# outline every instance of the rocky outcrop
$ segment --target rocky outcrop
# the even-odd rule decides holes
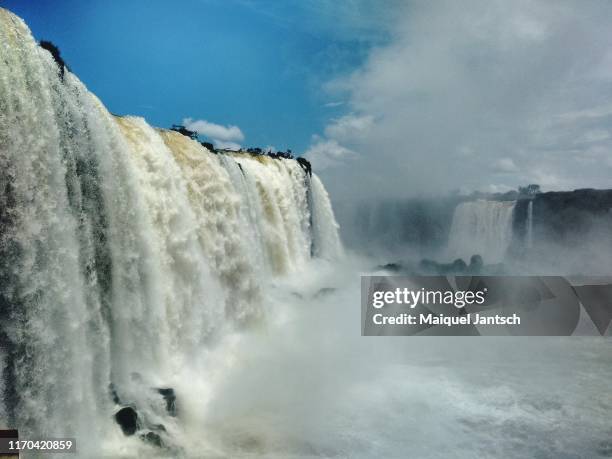
[[[200,144],[211,152],[213,153],[217,153],[216,149],[215,149],[213,144],[209,142],[200,142]]]
[[[562,192],[548,192],[538,194],[533,201],[533,222],[534,240],[545,238],[560,242],[572,241],[586,234],[596,225],[602,223],[612,223],[612,190],[579,189],[574,191]]]
[[[157,411],[157,415],[153,416],[153,419],[160,415],[160,412],[151,406],[147,407],[139,406],[135,403],[125,403],[120,396],[115,386],[112,383],[109,388],[111,397],[114,403],[120,407],[117,410],[114,414],[114,418],[124,435],[129,436],[137,435],[142,441],[159,448],[167,448],[169,444],[164,439],[169,439],[165,426],[151,421],[150,410]],[[166,414],[172,417],[177,417],[176,396],[174,388],[154,388],[153,391],[157,394],[161,396],[164,401]],[[140,375],[134,373],[133,380],[142,383]]]
[[[303,168],[306,173],[310,176],[312,175],[312,167],[310,162],[306,159],[302,157],[298,157],[297,160],[298,164]]]
[[[439,263],[433,260],[423,259],[420,263],[419,267],[420,271],[426,274],[446,275],[449,274],[466,274],[468,267],[464,260],[459,258],[455,260],[451,263]]]
[[[39,44],[42,48],[50,52],[54,60],[58,66],[61,79],[63,80],[64,76],[66,70],[70,71],[70,69],[65,62],[61,56],[59,48],[50,41],[41,40]]]
[[[120,427],[125,436],[130,436],[135,434],[139,428],[139,424],[138,415],[137,411],[131,406],[126,406],[121,408],[116,412],[114,416],[117,423]]]

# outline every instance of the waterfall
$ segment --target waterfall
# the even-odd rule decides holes
[[[78,437],[80,453],[85,456],[99,454],[106,438],[124,439],[112,416],[120,406],[133,405],[138,411],[140,429],[164,425],[156,433],[168,445],[180,434],[180,423],[166,412],[159,394],[151,388],[173,387],[179,398],[192,382],[182,373],[197,360],[203,369],[216,341],[230,330],[265,320],[265,288],[272,278],[301,269],[313,256],[332,259],[342,255],[338,229],[326,191],[316,175],[309,176],[295,160],[252,157],[246,154],[218,155],[179,133],[152,128],[141,118],[112,116],[75,76],[67,71],[62,79],[50,54],[37,45],[23,21],[0,7],[0,348],[5,349],[0,413],[6,413],[6,425],[18,427],[24,437]]]
[[[338,225],[334,216],[330,201],[327,192],[319,178],[313,174],[311,181],[311,192],[309,196],[311,197],[312,220],[313,230],[313,251],[314,255],[326,258],[336,258],[342,255],[342,246],[338,234]]]
[[[529,200],[527,211],[526,228],[526,245],[529,249],[533,247],[533,200]]]
[[[449,256],[469,260],[472,255],[477,254],[481,255],[486,263],[502,262],[512,238],[512,219],[516,201],[497,201],[477,200],[459,204],[456,208],[454,213],[449,236],[448,248]]]

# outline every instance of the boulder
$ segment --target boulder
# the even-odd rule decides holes
[[[138,415],[136,411],[133,407],[129,406],[125,406],[115,413],[115,419],[123,431],[124,435],[129,436],[134,435],[138,429],[139,422]]]
[[[464,260],[459,258],[450,263],[439,263],[433,260],[427,259],[422,259],[419,265],[419,271],[429,274],[445,275],[450,274],[461,274],[465,273],[468,269],[468,267]]]
[[[480,274],[484,268],[484,264],[483,259],[480,255],[476,254],[474,254],[470,259],[470,263],[468,267],[468,270],[470,274]]]

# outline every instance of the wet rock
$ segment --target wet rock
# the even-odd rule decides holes
[[[402,271],[403,268],[402,264],[396,262],[394,263],[388,263],[384,265],[380,265],[376,268],[379,270],[384,270],[394,272],[398,272]]]
[[[110,383],[109,385],[109,389],[111,396],[112,399],[115,404],[119,405],[122,403],[121,402],[116,389],[113,383]]]
[[[176,396],[173,388],[156,388],[157,392],[163,397],[166,403],[166,409],[168,413],[172,416],[176,416]]]
[[[141,440],[154,446],[160,448],[164,447],[164,443],[160,435],[155,432],[151,431],[148,431],[148,432],[140,434],[140,436]]]
[[[537,246],[539,241],[543,240],[579,246],[589,239],[585,235],[597,229],[598,225],[602,223],[609,224],[612,219],[612,190],[580,189],[568,192],[547,192],[538,194],[533,200],[533,231],[534,245]]]
[[[129,406],[125,406],[115,413],[115,419],[123,431],[124,435],[129,436],[134,435],[138,429],[138,415],[136,411],[133,407]]]
[[[446,275],[449,274],[461,274],[467,271],[468,267],[463,259],[458,258],[451,263],[439,263],[433,260],[425,259],[422,260],[419,265],[419,270],[425,273],[430,274]]]
[[[312,170],[311,163],[306,159],[302,157],[298,157],[297,160],[299,164],[310,177],[312,174]]]
[[[198,136],[197,132],[188,129],[185,127],[186,126],[173,124],[171,128],[170,129],[194,140],[197,140]]]
[[[457,273],[464,273],[467,269],[467,265],[463,259],[459,258],[455,260],[454,260],[450,267],[450,272]]]
[[[476,254],[470,258],[470,263],[468,267],[468,271],[472,274],[479,274],[482,272],[484,265],[483,259],[480,255]]]
[[[200,142],[202,146],[209,150],[210,152],[215,153],[216,153],[216,151],[213,144],[209,142]]]

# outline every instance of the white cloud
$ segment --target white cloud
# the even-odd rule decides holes
[[[509,173],[518,172],[519,170],[514,161],[510,158],[501,158],[494,162],[494,168],[493,168],[495,172],[505,173]]]
[[[588,143],[592,143],[601,142],[609,139],[610,135],[608,131],[604,129],[592,129],[594,130],[589,130],[584,133],[583,137],[583,141]]]
[[[194,131],[201,135],[205,136],[212,140],[216,147],[221,148],[239,149],[241,144],[237,143],[244,140],[244,135],[239,127],[234,125],[229,125],[225,126],[204,120],[195,120],[191,118],[185,118],[183,123],[187,129]]]
[[[512,190],[512,188],[506,185],[500,184],[488,184],[480,189],[479,191],[482,191],[490,193],[503,193]]]
[[[324,87],[331,100],[346,100],[346,115],[331,120],[323,131],[325,139],[315,138],[309,152],[317,169],[316,156],[324,157],[325,165],[334,155],[322,151],[342,148],[352,152],[350,168],[326,168],[323,174],[332,195],[354,195],[377,193],[394,196],[466,188],[514,187],[538,181],[544,188],[612,187],[612,171],[609,160],[612,144],[609,128],[612,120],[612,54],[604,44],[612,42],[612,3],[586,0],[582,2],[526,0],[507,2],[485,0],[441,1],[433,2],[407,2],[394,10],[394,20],[380,24],[381,32],[390,35],[388,43],[372,48],[363,64],[351,73],[329,82]]]
[[[562,121],[569,122],[573,122],[577,120],[601,118],[612,116],[612,105],[606,105],[602,106],[596,106],[587,108],[557,115],[557,118]]]
[[[340,165],[354,157],[355,153],[349,149],[341,145],[335,140],[323,139],[319,137],[315,136],[313,143],[309,149],[302,155],[310,161],[316,164],[317,170],[322,170],[335,167]]]
[[[349,139],[356,136],[361,136],[365,134],[372,125],[374,121],[373,116],[367,115],[357,116],[353,114],[349,114],[334,120],[325,128],[325,133],[327,137],[343,140]]]
[[[241,145],[235,142],[218,140],[216,139],[212,139],[214,144],[216,148],[222,149],[235,150],[239,150],[241,149]]]

